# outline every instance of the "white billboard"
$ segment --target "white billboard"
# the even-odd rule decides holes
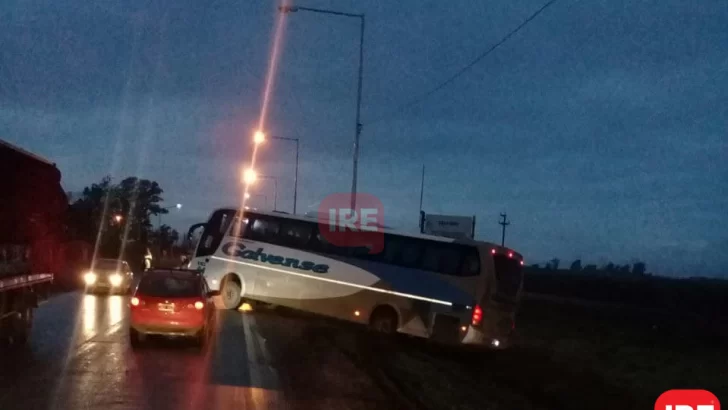
[[[474,238],[475,216],[465,216],[445,215],[425,214],[422,212],[422,233],[431,235],[455,238]]]

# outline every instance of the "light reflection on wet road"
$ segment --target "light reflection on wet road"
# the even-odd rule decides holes
[[[196,409],[364,409],[397,407],[374,386],[368,377],[336,349],[325,343],[317,336],[324,328],[302,319],[270,312],[249,313],[218,311],[217,331],[211,346],[202,353],[184,341],[152,340],[149,346],[135,351],[129,346],[127,325],[128,297],[86,295],[79,292],[56,296],[37,310],[31,344],[26,350],[0,352],[0,409],[46,410],[119,409],[189,410]]]

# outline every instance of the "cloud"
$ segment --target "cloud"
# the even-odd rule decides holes
[[[448,77],[543,4],[535,0],[511,2],[361,2],[312,0],[310,6],[366,12],[367,16],[364,69],[363,130],[360,143],[359,190],[380,195],[391,216],[387,223],[409,229],[416,227],[421,165],[426,164],[425,209],[429,212],[477,215],[481,238],[499,238],[498,213],[506,210],[514,222],[508,229],[508,242],[532,259],[581,257],[585,260],[645,257],[649,265],[671,272],[698,265],[707,272],[717,272],[723,223],[728,210],[725,120],[728,116],[727,11],[724,1],[680,2],[560,1],[463,76],[428,99],[388,118],[393,109]],[[274,2],[93,3],[75,1],[9,5],[0,14],[1,69],[0,120],[3,137],[59,162],[68,188],[78,189],[110,172],[117,176],[139,174],[160,181],[170,201],[185,203],[184,211],[164,218],[181,224],[205,218],[212,208],[235,202],[240,195],[239,171],[251,158],[250,134],[257,125],[276,14]],[[271,135],[300,138],[299,210],[329,194],[350,190],[354,131],[358,28],[355,21],[301,13],[287,17],[284,43],[265,130]],[[291,209],[294,144],[272,141],[261,149],[257,164],[261,172],[278,176],[280,208]],[[686,260],[671,255],[700,242],[713,251],[694,250]],[[271,198],[271,186],[259,186]]]

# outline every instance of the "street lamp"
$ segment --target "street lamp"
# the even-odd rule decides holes
[[[246,169],[243,174],[243,181],[248,185],[250,185],[254,183],[257,179],[257,173],[252,169]]]
[[[265,140],[265,134],[261,131],[259,130],[255,132],[254,137],[253,139],[255,144],[259,144],[264,142]]]
[[[116,215],[114,215],[114,220],[117,222],[115,223],[120,223],[123,217],[121,216],[123,215],[118,214]]]
[[[357,182],[359,147],[359,143],[362,126],[360,118],[361,110],[362,89],[363,75],[363,56],[364,40],[365,18],[365,14],[357,14],[341,12],[330,10],[304,7],[290,6],[279,6],[279,11],[285,14],[293,12],[303,11],[340,16],[357,18],[360,19],[360,36],[359,59],[357,97],[355,132],[353,162],[352,190],[351,195],[351,209],[355,209],[356,202]]]
[[[163,210],[174,209],[172,208],[180,209],[182,208],[182,204],[181,203],[177,203],[176,205],[165,207],[160,208]],[[161,220],[162,212],[158,213],[158,220],[159,228],[161,228],[162,224],[162,218]]]

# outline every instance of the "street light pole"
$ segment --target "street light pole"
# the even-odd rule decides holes
[[[330,10],[304,7],[294,6],[279,6],[279,12],[286,13],[301,11],[307,11],[311,12],[356,18],[360,19],[360,37],[358,77],[357,90],[357,98],[356,117],[353,162],[352,188],[351,197],[351,209],[355,209],[356,205],[356,198],[358,173],[359,142],[362,128],[361,119],[361,105],[363,81],[363,56],[364,44],[365,14],[358,14],[341,12]]]
[[[364,39],[365,17],[361,13],[360,36],[359,65],[358,76],[357,99],[355,134],[353,162],[353,177],[352,182],[351,205],[352,210],[356,208],[356,197],[357,190],[358,168],[359,144],[362,126],[360,119],[361,111],[362,88],[363,78],[363,55]]]

